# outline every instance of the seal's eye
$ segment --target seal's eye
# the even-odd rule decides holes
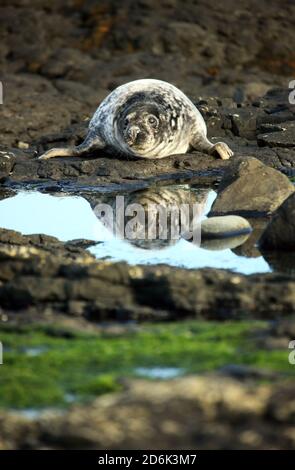
[[[148,117],[148,121],[151,126],[156,127],[158,124],[158,120],[155,116],[151,115]]]

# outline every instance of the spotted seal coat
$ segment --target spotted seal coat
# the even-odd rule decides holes
[[[205,121],[199,111],[186,95],[174,86],[166,82],[153,79],[140,79],[120,86],[108,95],[100,105],[94,114],[89,124],[88,133],[84,141],[76,147],[50,149],[39,158],[48,159],[53,157],[82,156],[103,149],[111,153],[150,159],[162,158],[169,155],[186,153],[190,149],[194,149],[211,154],[216,153],[223,159],[228,159],[233,153],[226,143],[220,142],[213,144],[208,140]]]

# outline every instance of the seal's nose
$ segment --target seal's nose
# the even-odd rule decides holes
[[[138,126],[130,126],[130,128],[128,130],[128,136],[133,143],[135,141],[137,136],[140,132],[140,130]]]

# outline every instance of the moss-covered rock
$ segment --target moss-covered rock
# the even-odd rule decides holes
[[[231,322],[221,323],[192,321],[190,322],[150,325],[135,328],[126,326],[118,330],[106,327],[100,330],[93,328],[93,333],[83,333],[55,325],[13,327],[8,325],[0,329],[0,339],[4,348],[4,363],[0,371],[0,406],[11,408],[34,408],[54,406],[67,406],[70,396],[75,401],[84,401],[100,394],[121,389],[120,378],[143,376],[154,378],[209,372],[224,368],[230,364],[255,367],[262,370],[256,377],[264,380],[268,377],[264,370],[270,371],[269,378],[273,379],[273,372],[279,377],[295,376],[295,369],[287,360],[286,352],[288,347],[287,339],[285,349],[267,349],[263,346],[257,346],[256,335],[266,333],[266,324],[262,322]],[[253,373],[249,371],[250,378]]]

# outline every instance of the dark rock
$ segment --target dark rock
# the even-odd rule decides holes
[[[0,201],[4,199],[12,197],[16,195],[16,193],[12,190],[8,188],[0,187]]]
[[[120,159],[102,154],[85,159],[75,157],[66,159],[58,158],[47,161],[39,161],[35,158],[23,158],[17,159],[7,185],[17,181],[28,182],[41,182],[43,186],[46,179],[52,187],[52,180],[60,181],[66,189],[65,181],[74,181],[77,189],[80,181],[85,186],[98,186],[102,185],[111,187],[113,183],[120,184],[124,190],[124,185],[133,186],[133,190],[140,189],[159,181],[165,182],[188,181],[198,180],[206,183],[208,180],[213,183],[217,180],[227,163],[220,159],[197,152],[189,154],[173,156],[158,160],[145,160],[141,159],[131,160]]]
[[[46,180],[66,182],[79,179],[89,186],[110,185],[114,182],[125,184],[128,178],[129,184],[139,185],[138,180],[146,180],[146,184],[150,185],[156,181],[169,178],[173,181],[196,181],[200,184],[215,183],[230,163],[198,152],[180,156],[171,156],[161,161],[124,160],[103,154],[94,155],[90,158],[83,159],[79,158],[57,159],[53,161],[38,161],[35,156],[54,146],[66,146],[80,143],[85,136],[90,116],[106,93],[106,89],[96,91],[89,85],[78,84],[74,81],[59,78],[55,81],[57,88],[44,78],[26,74],[15,76],[7,76],[7,102],[0,120],[0,127],[3,118],[4,145],[3,152],[13,153],[15,157],[12,167],[6,164],[4,173],[7,186],[22,181],[31,183],[40,180],[45,184]],[[195,100],[207,122],[209,136],[215,142],[221,139],[229,143],[237,156],[252,155],[268,165],[287,173],[293,169],[295,150],[278,146],[274,141],[274,146],[258,147],[255,134],[270,130],[269,135],[277,135],[277,130],[294,124],[284,121],[294,118],[291,107],[282,108],[281,95],[274,92],[270,100],[267,95],[259,108],[248,105],[239,109],[231,98],[206,98]],[[19,146],[21,141],[28,142],[29,147],[25,152],[17,149],[6,150],[13,145]],[[32,101],[31,109],[27,108],[22,100]],[[10,117],[15,115],[23,117],[19,120],[15,118],[13,123],[9,122]],[[57,113],[59,117],[59,126],[54,118]],[[280,113],[290,113],[283,119]]]
[[[269,116],[283,112],[289,111],[294,114],[294,109],[289,101],[289,97],[291,90],[287,87],[275,88],[271,88],[260,101],[262,106],[266,112]]]
[[[93,259],[89,252],[79,247],[79,243],[77,244],[69,242],[67,243],[62,243],[55,237],[43,234],[23,235],[19,232],[0,228],[0,245],[3,249],[3,256],[7,249],[11,256],[18,258],[19,254],[25,258],[26,256],[30,257],[30,256],[34,257],[34,252],[37,256],[41,256],[44,254],[52,253],[66,257],[73,258],[71,257],[79,256]]]
[[[259,242],[260,247],[264,250],[293,251],[295,250],[295,195],[291,194],[276,211],[272,219],[266,228]]]
[[[257,137],[258,144],[262,146],[276,147],[293,148],[295,147],[295,121],[293,122],[284,122],[279,125],[278,131],[272,131],[271,129],[269,133],[259,134]]]
[[[291,275],[295,275],[295,251],[270,250],[266,250],[260,247],[261,252],[265,260],[273,271],[284,273]]]
[[[246,139],[251,139],[255,138],[256,134],[257,120],[257,116],[258,114],[256,109],[251,109],[247,108],[245,109],[240,109],[236,111],[236,113],[230,115],[232,122],[232,130],[233,134],[238,136],[248,138]]]
[[[281,318],[271,322],[269,326],[265,329],[258,329],[256,333],[256,341],[257,347],[269,350],[282,350],[286,352],[287,356],[291,353],[294,348],[293,342],[295,337],[295,316],[291,316],[287,318]]]
[[[224,375],[233,377],[240,380],[253,379],[261,379],[259,380],[268,379],[272,379],[276,378],[279,374],[272,371],[264,370],[266,369],[257,368],[249,366],[233,364],[229,364],[219,369],[219,372]]]
[[[290,318],[286,319],[281,319],[273,323],[271,328],[269,333],[273,336],[286,338],[290,340],[291,340],[295,339],[295,318]]]
[[[26,240],[24,236],[19,232],[11,230],[1,229],[0,230],[0,243],[7,244],[14,244],[18,245],[22,244],[26,244]]]
[[[261,217],[257,218],[248,219],[248,220],[252,228],[252,231],[249,236],[244,243],[240,245],[233,249],[233,252],[239,256],[243,256],[249,258],[253,258],[262,257],[261,253],[258,248],[257,243],[269,221],[269,218],[264,218]],[[268,262],[268,259],[265,260]]]
[[[295,420],[295,401],[294,386],[291,384],[287,384],[274,391],[267,405],[265,413],[266,417],[274,422],[283,423],[288,423],[294,426]],[[289,434],[290,438],[292,436]]]
[[[98,242],[96,241],[84,239],[73,239],[75,240],[71,240],[65,243],[65,246],[76,247],[83,248],[87,249],[86,248],[96,245]]]
[[[81,101],[74,100],[66,95],[61,95],[48,80],[39,76],[21,74],[19,75],[8,75],[1,78],[5,92],[5,103],[1,107],[0,119],[1,137],[1,146],[5,145],[7,150],[12,147],[17,147],[19,141],[29,143],[49,133],[55,133],[69,126],[75,119],[80,122],[87,116],[86,111],[86,105]],[[94,102],[90,112],[95,110],[97,106]]]
[[[282,165],[282,168],[278,168],[282,171],[288,176],[290,177],[295,176],[295,174],[293,166],[295,159],[295,149],[280,148],[276,148],[275,151]]]
[[[87,75],[95,66],[95,61],[88,55],[76,48],[71,48],[60,48],[54,52],[46,61],[46,62],[41,69],[41,74],[49,78],[58,78],[63,77],[72,80],[79,80],[82,82],[87,80]]]
[[[79,82],[69,80],[59,79],[55,81],[55,85],[58,90],[63,94],[72,98],[79,101],[82,100],[90,107],[93,108],[94,103],[98,106],[101,101],[109,94],[109,90],[100,89],[96,90],[91,87]]]
[[[28,5],[22,5],[16,0],[1,5],[0,12],[3,23],[0,50],[0,59],[5,103],[0,114],[1,143],[8,148],[21,142],[30,144],[46,135],[58,132],[90,117],[103,97],[116,86],[133,79],[152,76],[173,82],[198,103],[197,96],[202,96],[209,108],[207,116],[210,135],[218,137],[229,136],[233,131],[240,136],[253,136],[255,119],[265,122],[281,122],[289,120],[294,112],[288,102],[289,90],[268,91],[270,87],[286,86],[286,76],[292,76],[293,51],[291,46],[294,42],[293,7],[290,3],[286,4],[278,17],[275,2],[271,2],[266,10],[263,2],[257,6],[243,0],[237,16],[231,15],[235,8],[234,0],[227,0],[222,12],[215,11],[213,0],[206,3],[190,1],[185,5],[178,1],[161,5],[154,0],[148,5],[146,1],[135,5],[133,0],[118,9],[116,0],[97,8],[88,0],[78,7],[71,1],[65,10],[57,1],[49,9],[43,1]],[[237,108],[243,117],[232,122],[228,114],[236,114]],[[259,100],[259,107],[248,106],[247,100]],[[248,12],[253,6],[256,13],[253,17]],[[261,17],[265,23],[261,29]],[[128,18],[129,27],[124,27]],[[260,98],[268,90],[267,96]]]
[[[12,152],[8,151],[0,151],[0,181],[4,178],[9,176],[13,168],[15,161],[15,156]]]
[[[60,242],[51,237],[23,235],[2,229],[0,244],[0,304],[5,314],[9,315],[16,311],[23,312],[22,318],[26,318],[25,313],[35,309],[39,319],[43,319],[43,312],[48,309],[56,313],[79,315],[94,321],[118,321],[135,320],[140,321],[166,319],[202,318],[218,320],[248,318],[277,318],[295,313],[295,278],[291,275],[281,275],[273,273],[247,276],[216,269],[186,270],[167,266],[130,266],[125,263],[110,263],[96,260],[87,250]],[[282,297],[282,287],[285,293]]]
[[[264,113],[257,116],[257,135],[275,131],[275,126],[277,126],[279,131],[281,130],[280,125],[289,121],[294,121],[295,117],[294,111],[290,109],[276,110],[272,113],[269,113],[267,109],[264,109]],[[267,142],[260,141],[260,146],[273,146],[267,144]],[[270,128],[273,127],[273,130]]]
[[[213,205],[211,210],[210,215],[220,215],[229,213],[250,216],[265,215],[276,210],[279,205],[291,194],[294,192],[294,187],[287,177],[279,172],[265,165],[253,157],[235,159],[222,179],[218,189],[218,196]]]

